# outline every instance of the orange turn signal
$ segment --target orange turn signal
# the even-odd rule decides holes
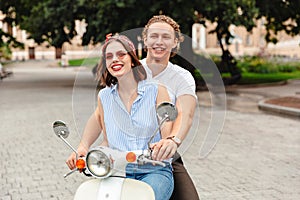
[[[82,159],[78,159],[76,162],[76,167],[80,170],[84,169],[85,167],[85,161]]]
[[[136,154],[133,152],[128,152],[126,156],[126,160],[129,162],[135,162],[136,160]]]

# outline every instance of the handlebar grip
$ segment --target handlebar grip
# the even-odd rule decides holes
[[[138,161],[139,162],[137,163],[142,165],[148,163],[162,166],[163,167],[167,166],[166,165],[164,162],[152,160],[147,158],[143,156],[142,156],[140,157],[139,157]]]
[[[158,161],[150,160],[149,163],[150,163],[162,166],[162,167],[166,167],[166,164],[160,161]]]

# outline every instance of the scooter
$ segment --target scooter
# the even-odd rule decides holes
[[[165,163],[153,160],[151,155],[152,153],[150,145],[155,135],[164,122],[169,121],[174,121],[176,118],[178,113],[174,105],[170,103],[162,103],[156,109],[159,125],[150,138],[148,142],[148,149],[144,150],[127,152],[123,152],[103,146],[94,147],[90,149],[85,157],[79,157],[77,152],[66,139],[69,134],[68,126],[62,121],[58,120],[53,123],[53,129],[56,135],[70,148],[76,153],[76,168],[64,175],[65,178],[75,172],[78,171],[92,178],[82,183],[78,188],[74,196],[74,200],[147,200],[155,200],[154,191],[148,184],[137,180],[126,178],[126,168],[127,164],[132,163],[140,165],[150,164],[165,166]]]

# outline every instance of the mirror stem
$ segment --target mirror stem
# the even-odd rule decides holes
[[[68,146],[72,149],[71,150],[75,152],[76,156],[76,160],[78,160],[78,153],[70,144],[69,142],[68,144],[68,141],[60,135],[58,135],[61,140]]]
[[[148,149],[150,149],[150,145],[153,139],[157,132],[161,127],[161,126],[165,121],[169,119],[169,116],[168,115],[164,115],[166,116],[160,121],[159,125],[155,131],[154,132],[150,139],[149,138],[148,145]]]

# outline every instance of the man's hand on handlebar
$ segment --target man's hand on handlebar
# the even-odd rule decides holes
[[[155,160],[162,161],[170,158],[174,155],[177,150],[177,145],[173,140],[169,139],[161,139],[159,142],[151,144],[152,154],[152,159]]]

